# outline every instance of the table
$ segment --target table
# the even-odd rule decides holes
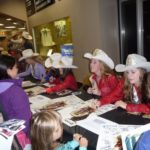
[[[150,119],[141,118],[143,117],[140,115],[136,116],[136,115],[129,114],[124,110],[120,108],[119,108],[107,112],[103,114],[99,115],[101,117],[110,120],[119,124],[136,125],[142,125],[146,124],[150,122]],[[76,133],[80,133],[84,136],[89,140],[89,143],[88,150],[96,150],[97,141],[98,139],[98,135],[88,130],[76,125],[72,127],[71,127],[66,124],[64,124],[64,139],[62,140],[67,141],[68,139],[72,139],[72,134],[78,132]],[[50,99],[45,104],[45,106],[48,102],[53,101],[55,101],[62,98],[64,99],[68,97],[70,95],[72,95],[72,93],[70,93],[66,95],[62,96],[59,96],[55,93],[51,94],[47,94],[45,93],[40,95],[45,96]],[[83,102],[85,102],[93,98],[93,96],[89,94],[88,94],[84,91],[78,91],[76,95],[75,96],[83,100]]]

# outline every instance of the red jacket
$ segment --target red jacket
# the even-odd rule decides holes
[[[68,74],[65,78],[63,82],[59,80],[60,81],[59,83],[57,78],[57,82],[53,82],[56,83],[58,83],[53,87],[47,88],[46,91],[47,93],[51,93],[63,90],[67,89],[76,90],[77,90],[77,85],[74,75],[70,74]]]
[[[123,91],[124,85],[125,80],[123,79],[121,79],[116,87],[111,93],[104,97],[100,99],[100,105],[108,104],[110,103],[114,103],[119,100],[123,100],[124,99],[124,95]],[[150,104],[133,104],[129,103],[128,105],[127,103],[126,110],[129,112],[139,112],[143,113],[150,114]]]
[[[103,97],[107,95],[116,87],[118,83],[118,78],[117,80],[116,76],[109,74],[111,75],[105,75],[100,79],[99,84],[96,79],[96,75],[93,75],[92,79],[96,81],[98,87],[101,93],[101,97]]]

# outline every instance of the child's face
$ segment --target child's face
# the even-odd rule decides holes
[[[63,133],[62,128],[60,125],[59,128],[58,126],[56,130],[53,134],[53,141],[55,141],[61,137],[62,135],[62,131]]]
[[[8,69],[7,72],[9,76],[13,79],[15,79],[17,77],[18,69],[16,64],[15,64],[12,69]]]
[[[34,59],[28,58],[24,60],[27,62],[25,63],[29,64],[33,64],[34,61],[32,60]]]
[[[102,67],[102,63],[100,63],[100,61],[96,59],[92,59],[90,63],[90,69],[92,73],[97,73],[95,74],[102,72],[100,71]]]
[[[131,69],[133,70],[126,71],[127,79],[129,80],[130,84],[134,84],[138,85],[140,81],[140,77],[141,73],[140,69]]]

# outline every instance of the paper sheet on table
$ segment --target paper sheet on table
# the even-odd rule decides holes
[[[47,103],[53,99],[48,98],[48,97],[41,95],[35,95],[37,96],[30,97],[29,100],[31,103]]]
[[[23,81],[22,83],[22,87],[27,87],[36,85],[37,84],[30,81]]]
[[[67,107],[67,108],[57,111],[61,114],[63,123],[69,126],[70,127],[77,125],[76,124],[76,122],[72,121],[70,118],[72,117],[70,113],[71,113],[73,108],[71,107]]]
[[[42,84],[47,87],[52,87],[56,85],[54,84],[46,83]]]
[[[31,103],[30,107],[32,112],[34,113],[38,111],[40,110],[38,109],[41,109],[45,106],[49,104],[49,103],[53,100],[45,96],[41,95],[35,95],[37,96],[29,97],[29,100]]]
[[[107,124],[103,124],[105,125],[101,125],[101,134],[100,132],[97,144],[97,150],[113,150],[114,146],[115,146],[117,139],[118,136],[121,136],[121,133],[125,131],[132,131],[134,129],[140,127],[137,125],[123,125],[115,124],[117,125],[113,124],[111,125]]]
[[[114,109],[116,109],[116,106],[112,104],[107,104],[109,105],[104,105],[100,107],[96,110],[96,114],[99,115],[103,114]]]
[[[52,100],[54,101],[52,103],[63,101],[66,102],[67,106],[70,106],[77,107],[82,104],[85,104],[85,102],[81,99],[74,95],[68,95],[70,96],[60,97]]]
[[[3,138],[0,134],[0,150],[11,150],[11,148],[14,136],[12,136],[7,139]]]
[[[38,95],[38,94],[42,93],[45,88],[40,86],[35,86],[37,87],[33,87],[31,88],[25,89],[25,91],[27,94],[27,96],[30,91],[32,94],[32,96]]]
[[[106,124],[117,124],[113,122],[103,118],[99,117],[94,113],[93,113],[89,115],[89,117],[83,120],[79,121],[77,121],[77,125],[82,127],[98,135],[101,133],[101,127],[100,129],[101,125]]]
[[[97,108],[95,112],[98,116],[99,115],[103,114],[114,109],[116,109],[116,106],[112,104],[106,104],[108,105],[104,105],[100,107],[98,107],[98,110]],[[93,101],[96,101],[93,99],[89,99],[91,100],[86,101],[89,105],[90,107],[92,105]]]

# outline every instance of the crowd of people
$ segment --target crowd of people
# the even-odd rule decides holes
[[[66,89],[76,91],[78,88],[76,80],[72,70],[77,68],[77,66],[73,65],[73,57],[62,56],[61,53],[54,53],[48,56],[48,57],[44,62],[39,59],[39,54],[34,52],[34,49],[31,43],[32,38],[28,32],[23,32],[20,38],[20,34],[14,34],[10,40],[8,47],[9,48],[7,56],[1,52],[5,49],[0,45],[1,54],[0,55],[0,104],[5,120],[13,119],[13,118],[26,120],[26,127],[24,130],[26,136],[31,138],[32,148],[34,150],[38,150],[42,149],[47,150],[53,149],[62,150],[60,149],[67,150],[74,149],[79,146],[79,150],[86,150],[88,145],[88,139],[77,133],[73,135],[73,140],[65,144],[57,143],[57,140],[62,136],[63,128],[61,117],[57,112],[51,111],[43,111],[36,114],[32,115],[30,108],[28,97],[22,87],[22,80],[29,76],[40,82],[48,82],[51,84],[55,84],[55,86],[49,88],[45,88],[42,92],[48,93],[52,93]],[[126,59],[126,63],[115,65],[112,59],[107,55],[105,51],[96,48],[92,53],[85,53],[84,57],[90,60],[89,64],[91,75],[89,78],[91,84],[87,90],[87,93],[99,96],[99,99],[93,102],[91,106],[95,109],[103,105],[112,104],[125,110],[128,112],[150,114],[150,62],[147,61],[145,57],[138,54],[129,54]],[[137,148],[142,146],[144,142],[148,142],[143,138],[150,135],[149,131],[139,142]],[[21,72],[18,67],[23,60],[26,65],[25,70]],[[15,53],[19,51],[20,56],[18,57]],[[50,68],[48,73],[46,72],[46,68]],[[4,36],[0,41],[5,40]],[[117,72],[122,73],[122,75],[118,74]]]

